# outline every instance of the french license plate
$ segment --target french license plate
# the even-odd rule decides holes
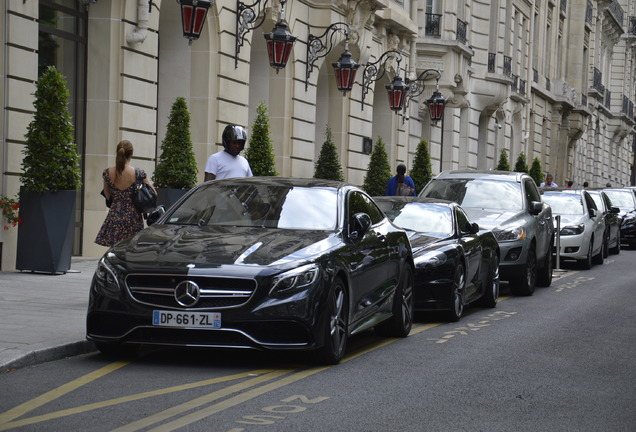
[[[158,326],[180,327],[197,328],[221,328],[221,313],[215,312],[183,312],[171,311],[153,310],[153,325]]]

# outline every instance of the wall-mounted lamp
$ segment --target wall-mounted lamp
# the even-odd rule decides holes
[[[180,4],[181,10],[183,36],[188,39],[189,43],[199,38],[205,22],[208,10],[211,6],[211,2],[206,0],[176,0]]]
[[[79,3],[85,4],[87,11],[91,4],[94,4],[98,1],[96,0],[79,0],[81,2]]]
[[[409,87],[404,107],[403,123],[408,117],[408,108],[411,100],[418,98],[423,92],[425,88],[425,81],[432,78],[435,78],[437,82],[437,89],[432,96],[435,96],[437,92],[441,97],[441,93],[438,92],[439,86],[439,80],[441,77],[441,73],[436,69],[426,69],[419,74],[414,80],[406,79],[406,82]],[[441,117],[435,120],[433,117],[434,113],[430,111],[432,121],[438,121]],[[427,106],[432,99],[426,101]],[[436,111],[434,115],[437,115],[437,106],[435,106]],[[443,117],[443,106],[441,114]],[[444,99],[444,105],[446,102]]]
[[[277,73],[280,69],[285,67],[292,50],[293,45],[297,38],[292,35],[288,30],[288,26],[284,19],[286,0],[281,0],[281,11],[279,19],[274,28],[271,32],[264,35],[266,41],[270,65],[275,68]],[[240,49],[244,43],[245,35],[249,32],[258,28],[264,23],[265,19],[264,11],[269,0],[257,0],[254,4],[247,5],[239,0],[237,0],[236,42],[235,45],[235,68],[238,67],[238,58]],[[258,19],[262,12],[263,14],[262,18]]]
[[[370,85],[374,82],[382,78],[386,73],[386,63],[394,58],[397,62],[396,74],[391,84],[385,86],[388,93],[390,109],[397,112],[403,109],[408,87],[399,75],[399,64],[402,58],[401,52],[395,50],[389,50],[382,54],[376,62],[368,63],[363,70],[362,93],[362,111],[364,108],[364,99],[369,90]],[[381,72],[379,71],[378,64],[381,68]]]
[[[350,26],[342,22],[336,22],[327,27],[324,33],[320,36],[316,36],[309,34],[307,46],[306,81],[305,89],[308,90],[309,80],[315,62],[320,58],[327,56],[334,46],[334,37],[337,32],[343,33],[345,37],[345,50],[341,55],[337,62],[332,63],[337,84],[338,90],[343,92],[344,95],[351,90],[355,81],[356,72],[360,65],[353,60],[348,48]]]

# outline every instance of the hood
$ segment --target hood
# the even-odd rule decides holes
[[[425,248],[433,244],[441,242],[445,240],[444,238],[426,235],[426,234],[418,232],[409,231],[408,234],[411,245],[414,251],[420,249]]]
[[[560,224],[561,227],[563,227],[571,225],[578,225],[584,222],[584,218],[588,217],[589,219],[589,216],[580,214],[578,215],[572,215],[562,214],[564,215],[560,215],[561,219]],[[555,221],[555,228],[556,226],[556,219]]]
[[[496,227],[505,225],[514,219],[521,216],[525,211],[500,211],[483,209],[473,208],[464,208],[464,210],[472,221],[478,224],[480,229],[486,229],[491,230]]]
[[[240,227],[164,225],[154,225],[141,231],[130,239],[113,247],[112,252],[129,266],[131,270],[152,269],[164,271],[185,271],[188,266],[193,264],[197,269],[214,268],[224,266],[257,266],[280,265],[290,261],[309,259],[340,243],[338,233],[321,231],[302,231]]]

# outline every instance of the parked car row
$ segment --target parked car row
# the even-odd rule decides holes
[[[544,201],[532,178],[522,173],[458,171],[441,173],[424,188],[419,197],[371,197],[359,188],[345,183],[312,179],[257,177],[211,181],[197,186],[167,210],[161,207],[148,216],[148,228],[109,249],[99,262],[91,285],[87,318],[87,337],[105,354],[129,353],[144,344],[180,346],[313,351],[322,363],[335,364],[343,358],[349,337],[371,328],[381,335],[406,338],[411,329],[415,310],[443,310],[450,321],[458,321],[469,303],[495,308],[498,300],[500,278],[508,281],[512,294],[531,295],[537,286],[549,286],[552,279],[553,247],[555,240],[553,209]],[[579,252],[598,258],[609,248],[620,251],[620,241],[612,242],[613,229],[605,227],[604,217],[618,214],[607,192],[599,193],[608,210],[600,211],[591,191],[556,191],[544,192],[545,201],[565,197],[563,207],[583,201],[581,221],[567,222],[560,231],[586,223],[585,217],[603,222],[603,228],[589,228],[595,235],[588,248]],[[634,225],[633,210],[624,209],[619,239],[631,239],[623,228]]]

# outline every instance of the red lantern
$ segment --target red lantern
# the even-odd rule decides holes
[[[338,90],[343,92],[344,95],[351,90],[355,81],[356,72],[360,65],[351,59],[352,55],[348,50],[345,50],[337,62],[332,63],[334,70],[335,77]]]
[[[295,42],[297,38],[295,37],[287,30],[288,26],[284,21],[280,20],[275,26],[271,33],[264,35],[266,41],[270,64],[270,66],[274,67],[277,73],[281,68],[285,68]]]
[[[387,89],[389,101],[389,105],[391,110],[398,112],[403,109],[408,91],[409,90],[409,86],[405,84],[401,77],[396,75],[390,85],[386,85],[385,88]]]
[[[430,115],[432,121],[436,122],[442,119],[444,114],[444,111],[447,101],[437,89],[432,95],[426,102],[428,106]]]
[[[211,6],[211,2],[206,0],[178,0],[181,7],[183,34],[190,42],[199,38],[204,25],[208,10]]]

